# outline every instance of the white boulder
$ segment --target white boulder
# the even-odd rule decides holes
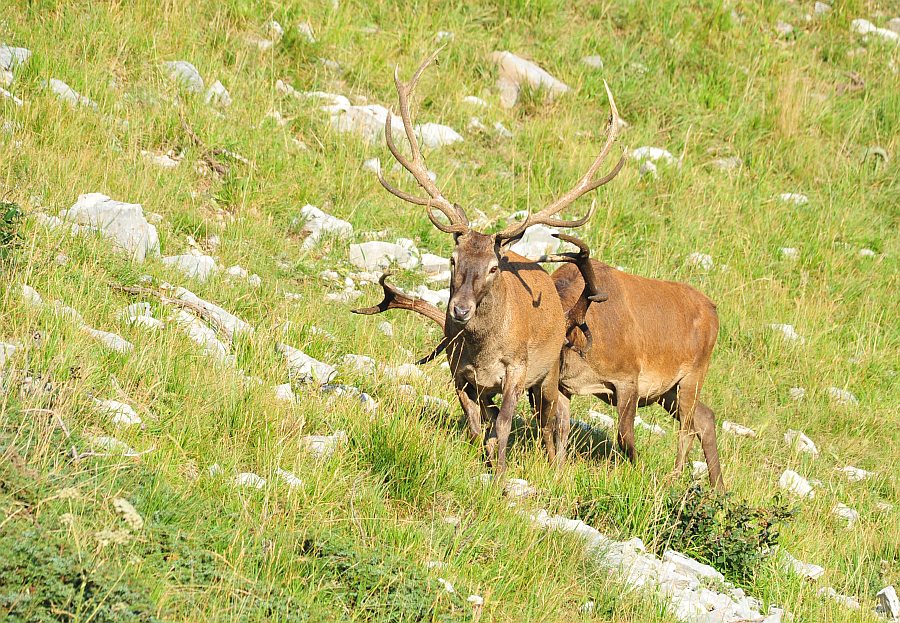
[[[542,256],[556,253],[560,249],[561,241],[552,234],[558,233],[558,229],[540,224],[536,224],[527,228],[522,238],[511,246],[510,250],[529,259],[536,260]]]
[[[791,429],[788,429],[784,435],[784,440],[791,448],[804,453],[812,455],[814,457],[818,456],[819,452],[814,442],[803,432]]]
[[[337,218],[326,213],[315,206],[308,204],[301,209],[300,216],[305,222],[302,230],[309,233],[302,243],[302,249],[311,249],[326,235],[342,238],[349,237],[353,232],[353,226],[348,222]]]
[[[200,346],[205,354],[214,358],[223,363],[232,363],[233,359],[229,355],[229,348],[217,338],[217,333],[200,320],[191,314],[183,310],[176,311],[176,323],[187,335],[190,339]]]
[[[409,249],[399,244],[380,241],[370,241],[362,243],[350,245],[350,261],[355,267],[365,270],[383,270],[394,264],[406,269],[413,268],[418,264],[418,259]]]
[[[119,248],[127,252],[134,261],[142,262],[148,255],[159,255],[159,240],[156,228],[146,220],[141,204],[130,204],[114,200],[100,193],[88,193],[80,196],[74,205],[67,210],[60,212],[60,217],[69,222],[98,229]]]
[[[311,382],[322,384],[329,382],[337,373],[336,368],[307,355],[298,349],[280,342],[275,345],[277,350],[284,355],[287,363],[289,374],[292,378],[304,383]]]
[[[815,492],[812,486],[803,476],[792,470],[785,470],[779,479],[778,483],[780,488],[792,494],[802,498],[807,498],[811,499],[815,497]]]
[[[100,343],[107,348],[113,351],[121,353],[128,353],[134,351],[134,345],[117,334],[100,330],[85,326],[83,330]]]
[[[329,457],[341,446],[347,443],[348,439],[346,432],[339,430],[331,435],[312,435],[306,436],[300,439],[300,447],[310,453],[314,458],[321,459],[325,459]]]
[[[886,41],[895,43],[900,42],[900,34],[890,29],[877,27],[866,19],[853,19],[850,26],[851,31],[864,36],[871,34],[881,38]]]
[[[163,257],[161,261],[164,265],[176,268],[186,276],[195,279],[200,282],[205,282],[214,273],[218,271],[218,265],[213,257],[200,253],[196,254],[190,253],[181,255]]]
[[[852,529],[860,517],[858,512],[854,509],[842,503],[837,503],[831,510],[832,514],[837,517],[846,521],[848,529]]]
[[[18,47],[13,47],[6,45],[0,45],[0,69],[7,70],[11,70],[16,66],[26,63],[32,54],[29,49]]]
[[[232,104],[232,100],[230,94],[223,84],[217,79],[208,89],[205,96],[205,103],[226,108]]]
[[[203,92],[204,86],[204,82],[199,72],[195,66],[189,62],[182,60],[163,62],[164,68],[172,80],[181,85],[189,92],[199,93]]]
[[[536,64],[507,51],[498,51],[490,54],[490,60],[499,66],[499,76],[497,84],[500,90],[500,97],[501,105],[505,108],[511,108],[517,103],[522,86],[528,86],[536,90],[544,90],[551,101],[560,95],[569,91],[570,87],[553,76]]]
[[[48,87],[61,101],[74,107],[81,106],[97,109],[97,104],[88,98],[80,94],[64,82],[58,79],[52,78],[47,83]]]
[[[728,421],[722,421],[722,431],[738,436],[755,438],[757,435],[756,431],[746,426]]]
[[[94,399],[94,406],[103,414],[110,418],[110,423],[117,426],[128,426],[141,424],[142,420],[133,408],[128,404],[113,400],[102,400]]]
[[[252,472],[243,472],[236,475],[234,479],[234,484],[238,486],[262,489],[266,484],[266,479]]]
[[[199,297],[190,291],[181,287],[177,287],[173,293],[175,298],[199,307],[214,317],[229,338],[233,338],[239,333],[253,333],[253,327],[249,324],[217,305]]]
[[[891,619],[900,619],[900,603],[894,586],[890,585],[879,591],[876,595],[876,612],[882,614]]]

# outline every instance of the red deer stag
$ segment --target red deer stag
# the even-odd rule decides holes
[[[555,436],[561,429],[556,424],[560,353],[565,341],[566,321],[554,283],[547,272],[538,264],[508,250],[510,245],[521,238],[527,228],[538,223],[558,227],[578,227],[587,221],[594,209],[581,219],[566,221],[554,216],[584,194],[610,181],[622,167],[624,157],[606,177],[593,179],[611,148],[618,128],[618,116],[611,93],[607,89],[612,115],[607,140],[598,157],[576,185],[552,204],[495,234],[485,234],[472,230],[462,207],[448,201],[430,178],[421,153],[409,109],[409,98],[425,68],[436,58],[436,51],[419,66],[408,84],[403,84],[394,70],[401,117],[412,155],[406,159],[394,143],[391,124],[392,114],[386,115],[385,140],[392,154],[431,198],[422,198],[393,187],[379,171],[379,179],[384,188],[400,199],[425,207],[428,218],[442,232],[453,235],[455,244],[451,259],[450,299],[443,324],[444,340],[458,398],[466,416],[471,439],[482,442],[482,419],[492,423],[491,439],[487,445],[487,453],[499,475],[505,471],[508,438],[516,405],[523,392],[528,389],[540,423],[543,441],[551,461],[564,461],[565,451],[556,448]],[[442,314],[435,309],[425,314],[438,322]],[[422,302],[412,302],[405,308],[422,311]],[[383,310],[378,306],[357,313],[376,313]],[[502,396],[499,408],[492,402],[497,395]],[[448,222],[441,220],[436,212],[442,213]]]

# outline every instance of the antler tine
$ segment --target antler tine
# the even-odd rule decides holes
[[[619,129],[619,120],[618,111],[612,94],[608,84],[604,81],[606,91],[611,111],[609,121],[606,141],[601,151],[588,170],[579,180],[573,188],[542,210],[511,226],[497,235],[501,238],[513,238],[519,236],[529,226],[540,223],[560,227],[576,227],[585,223],[590,216],[572,221],[564,221],[552,217],[585,194],[607,183],[615,177],[624,165],[624,155],[610,173],[598,180],[592,179],[607,156],[617,136]]]
[[[414,130],[409,109],[409,97],[424,71],[435,59],[442,48],[438,49],[422,62],[408,84],[403,84],[399,77],[399,67],[395,68],[394,77],[398,95],[401,116],[412,156],[412,162],[404,157],[394,142],[392,128],[392,111],[387,114],[385,124],[385,137],[387,145],[393,156],[405,169],[411,173],[421,187],[431,196],[431,200],[423,199],[397,189],[388,183],[379,174],[379,180],[386,189],[397,197],[415,204],[429,207],[429,217],[441,231],[446,231],[443,226],[439,226],[432,216],[431,208],[436,208],[449,219],[454,233],[469,225],[462,210],[446,199],[437,186],[429,177]]]

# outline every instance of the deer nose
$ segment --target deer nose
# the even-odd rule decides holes
[[[452,307],[452,315],[455,320],[463,322],[467,321],[470,319],[472,312],[472,308],[467,306],[462,306],[455,303]]]

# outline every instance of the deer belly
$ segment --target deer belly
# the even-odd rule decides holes
[[[560,385],[566,392],[572,395],[584,395],[613,394],[613,386],[609,379],[603,379],[578,355],[570,353],[565,356],[561,370]]]
[[[666,393],[670,389],[675,386],[677,382],[681,377],[680,373],[673,376],[650,373],[642,371],[638,378],[638,393],[641,398],[650,399],[655,399]]]

